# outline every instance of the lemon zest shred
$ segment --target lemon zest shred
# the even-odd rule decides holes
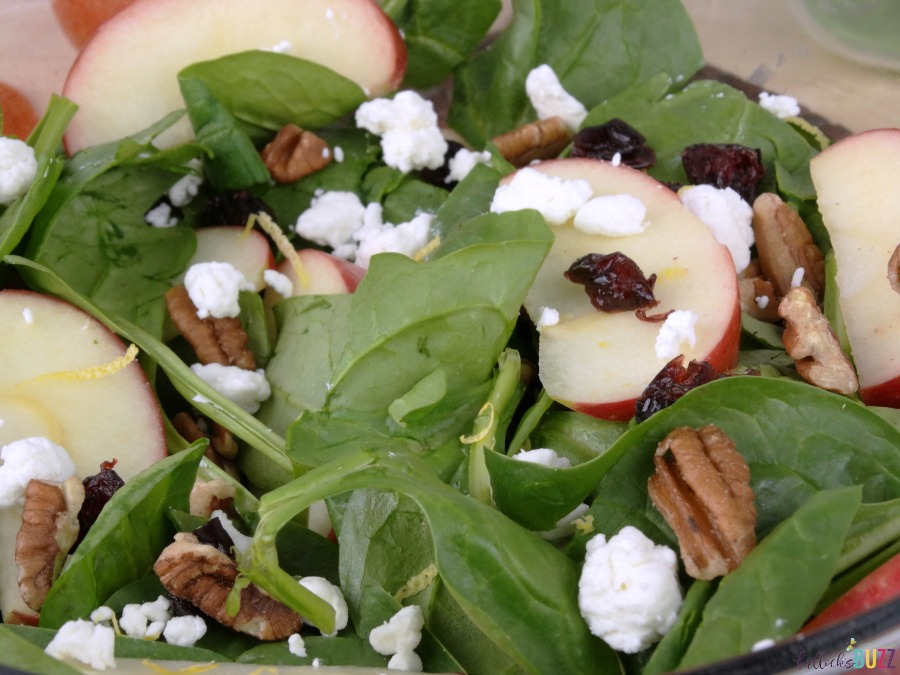
[[[435,564],[431,563],[420,572],[409,579],[393,596],[396,601],[401,603],[406,599],[426,589],[434,580],[438,574],[438,570]]]
[[[460,441],[466,445],[479,443],[485,440],[489,435],[493,426],[495,415],[495,411],[493,406],[490,402],[486,402],[479,411],[478,418],[487,413],[488,415],[488,422],[483,429],[469,436],[461,436]]]
[[[96,380],[116,373],[128,366],[137,356],[139,351],[136,345],[130,344],[125,354],[108,363],[76,370],[67,370],[43,374],[31,379],[27,382],[37,382],[49,380],[80,381]]]
[[[441,242],[440,235],[434,237],[414,254],[414,260],[421,261],[425,259],[429,256],[440,246]]]
[[[594,531],[594,516],[590,514],[583,517],[576,518],[573,523],[577,531],[583,534],[588,534]]]
[[[300,286],[305,289],[310,286],[310,278],[296,250],[279,227],[268,214],[262,212],[249,215],[247,226],[247,232],[255,225],[265,232],[272,239],[280,253],[288,260]]]
[[[141,664],[153,672],[163,675],[172,675],[178,673],[188,674],[209,672],[213,670],[218,669],[220,664],[216,662],[212,662],[188,666],[182,669],[174,670],[165,667],[147,659],[143,659]]]

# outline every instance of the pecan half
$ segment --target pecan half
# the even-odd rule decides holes
[[[201,320],[197,315],[197,309],[183,285],[171,287],[165,296],[166,307],[173,323],[193,348],[200,362],[204,364],[217,363],[224,365],[233,365],[248,370],[256,370],[255,356],[248,346],[249,339],[238,318],[222,318],[208,317]]]
[[[31,479],[26,487],[21,527],[17,535],[15,551],[15,561],[18,568],[18,586],[23,599],[32,610],[39,611],[45,600],[52,584],[60,572],[70,549],[76,541],[79,532],[78,513],[83,502],[85,493],[81,480],[74,476],[61,483]]]
[[[811,291],[803,287],[794,287],[788,292],[779,304],[779,315],[785,320],[785,329],[782,337],[786,351],[795,361],[797,372],[803,379],[820,388],[846,395],[856,392],[860,386],[853,366],[843,351],[829,323],[820,310]]]
[[[814,242],[806,225],[797,212],[773,193],[763,193],[753,202],[753,226],[755,242],[763,274],[773,285],[780,300],[790,289],[797,268],[803,268],[804,272],[801,284],[812,291],[817,300],[822,296],[824,285],[824,261],[822,253]]]
[[[187,442],[192,443],[202,438],[208,438],[210,442],[204,454],[210,460],[235,478],[239,478],[239,472],[234,461],[237,455],[238,447],[232,432],[222,425],[214,421],[208,422],[203,417],[196,418],[188,412],[181,411],[172,416],[172,424],[175,429]]]
[[[697,430],[683,426],[672,430],[658,446],[654,458],[655,472],[648,482],[648,490],[653,503],[676,534],[687,573],[694,578],[709,580],[735,569],[756,543],[755,528],[756,512],[748,465],[728,436],[716,426],[708,425]]]
[[[742,311],[759,320],[774,323],[780,322],[780,318],[777,311],[778,303],[777,294],[771,282],[762,276],[758,261],[754,259],[741,274],[738,279],[738,286]]]
[[[507,132],[494,138],[493,141],[504,158],[516,167],[523,167],[537,160],[556,158],[571,141],[572,134],[563,120],[557,116],[549,118],[533,122]]]
[[[900,293],[900,245],[898,245],[891,256],[888,263],[888,278],[891,286],[895,292]]]
[[[252,583],[240,591],[240,608],[235,616],[229,616],[226,610],[226,599],[238,576],[237,564],[227,555],[210,545],[200,543],[195,535],[188,533],[177,533],[175,541],[164,549],[154,565],[154,570],[165,588],[173,595],[186,600],[214,619],[226,626],[262,640],[283,640],[299,630],[303,622],[297,613],[269,596]]]
[[[207,481],[197,479],[191,490],[189,498],[189,513],[209,519],[214,511],[221,510],[230,515],[234,514],[234,506],[235,488],[233,484],[221,479],[217,478]]]
[[[274,180],[280,183],[291,183],[319,170],[331,162],[332,154],[327,143],[316,135],[293,124],[288,124],[281,129],[272,141],[267,144],[261,152],[261,157]]]

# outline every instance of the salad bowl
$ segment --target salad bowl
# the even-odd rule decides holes
[[[900,68],[894,43],[847,34],[874,30],[840,2],[687,0],[661,3],[658,17],[638,3],[591,0],[544,8],[546,24],[539,29],[531,12],[549,1],[464,2],[470,21],[444,17],[454,31],[471,30],[477,39],[449,38],[438,29],[448,3],[378,3],[394,23],[371,19],[347,42],[372,38],[365,83],[340,70],[339,49],[306,35],[325,65],[295,73],[329,91],[290,110],[323,131],[326,170],[299,178],[269,179],[291,168],[264,162],[265,181],[249,178],[257,153],[286,125],[256,72],[300,49],[263,21],[257,46],[234,43],[245,59],[210,67],[216,52],[179,65],[180,91],[190,111],[175,134],[176,115],[150,112],[125,143],[109,122],[81,122],[107,106],[130,123],[150,104],[126,110],[93,74],[93,61],[151,63],[154,45],[179,43],[194,31],[147,15],[122,37],[142,57],[90,44],[86,7],[75,0],[6,0],[0,7],[0,81],[22,92],[58,153],[58,171],[79,194],[49,193],[4,255],[3,289],[59,296],[141,353],[106,361],[91,375],[83,364],[55,366],[62,378],[102,380],[130,367],[153,385],[163,450],[145,452],[134,488],[115,498],[152,523],[146,530],[109,524],[66,562],[32,633],[0,624],[1,672],[43,672],[27,660],[67,621],[85,617],[100,604],[151,601],[160,587],[137,577],[119,550],[147,545],[161,561],[172,531],[190,532],[207,519],[186,512],[192,474],[230,484],[241,544],[236,575],[304,616],[310,658],[287,655],[286,634],[268,644],[216,629],[185,659],[163,642],[116,659],[116,672],[191,672],[219,653],[237,662],[216,664],[210,672],[384,672],[391,654],[362,639],[403,604],[432,610],[421,651],[429,672],[577,672],[587,664],[596,672],[783,673],[900,666],[900,592],[881,591],[883,602],[852,608],[824,628],[806,630],[791,605],[819,611],[896,547],[900,480],[899,415],[806,384],[783,345],[781,332],[729,306],[719,314],[727,348],[695,355],[740,378],[720,377],[640,422],[633,421],[636,393],[599,401],[552,394],[550,378],[535,372],[572,348],[549,352],[554,319],[535,318],[549,303],[528,295],[541,282],[541,260],[552,259],[553,233],[533,210],[494,208],[489,197],[528,171],[568,177],[573,157],[535,167],[509,160],[499,139],[509,128],[532,124],[539,103],[524,96],[525,70],[510,63],[528,47],[561,65],[570,57],[563,41],[577,38],[599,51],[605,29],[640,53],[631,63],[611,47],[613,93],[594,94],[577,73],[568,79],[585,103],[586,126],[621,116],[657,142],[655,178],[678,190],[685,181],[670,146],[689,136],[761,140],[767,171],[763,184],[800,210],[818,242],[839,240],[819,215],[808,178],[810,162],[840,140],[900,126]],[[653,451],[674,425],[700,426],[708,415],[755,448],[745,451],[757,496],[758,548],[771,555],[742,577],[734,570],[720,583],[677,575],[686,593],[675,626],[656,647],[613,649],[590,633],[574,599],[559,599],[574,588],[598,514],[624,512],[597,526],[604,537],[633,524],[677,552],[681,539],[647,493]],[[167,288],[187,285],[192,264],[222,259],[245,268],[241,313],[256,312],[256,323],[242,326],[269,379],[261,402],[230,398],[190,367],[196,346],[177,319]],[[423,177],[446,166],[392,166],[380,118],[366,127],[361,107],[398,89],[416,89],[434,104],[450,141],[489,148],[496,169],[477,166],[458,181]],[[404,249],[340,257],[340,244],[300,225],[321,195],[341,189],[378,201],[379,227],[436,210],[439,235]],[[175,178],[201,171],[200,195],[251,186],[270,211],[236,201],[239,223],[210,222],[187,198],[159,228],[149,215]],[[294,580],[307,564],[336,581],[338,562],[354,628],[334,639],[335,607]],[[140,240],[97,254],[72,224],[76,215],[88,222],[102,212],[107,231],[138,225],[154,233],[152,246]],[[238,457],[203,452],[207,433],[194,438],[172,420],[186,408],[224,429]],[[562,443],[570,473],[511,461],[517,450],[553,443]],[[612,14],[627,5],[638,19],[576,31],[572,18],[601,6]],[[308,1],[322,10],[321,30],[369,0]],[[735,265],[717,242],[713,246],[726,262],[728,285],[712,275],[716,256],[704,256],[711,296],[724,298]],[[264,115],[228,91],[236,81],[266,102]],[[846,344],[836,297],[825,292],[824,312]],[[773,95],[800,108],[786,117],[761,104]],[[710,99],[712,112],[683,94],[682,77]],[[152,521],[154,490],[167,491],[166,517]],[[779,459],[784,446],[811,453],[821,443],[823,456]],[[832,542],[832,527],[858,537],[857,548]],[[655,198],[640,192],[643,178],[626,181],[652,210]],[[276,269],[293,290],[279,294],[270,275]],[[825,257],[826,284],[836,285],[833,260]],[[241,259],[223,250],[259,244]],[[130,484],[129,453],[123,451],[119,466]],[[462,55],[432,46],[437,34]],[[312,277],[308,298],[290,295]],[[699,623],[710,606],[724,614]],[[58,94],[79,101],[79,115]],[[664,203],[650,221],[669,217]],[[88,453],[95,465],[116,464]],[[142,94],[164,96],[155,84]],[[585,70],[603,62],[586,56]]]

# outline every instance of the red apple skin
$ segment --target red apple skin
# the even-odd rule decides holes
[[[900,408],[900,376],[876,385],[860,389],[859,393],[860,397],[865,404],[871,406],[877,406],[895,408]]]
[[[294,283],[294,295],[353,293],[366,272],[365,268],[318,249],[307,248],[296,251],[309,278],[308,286],[304,288],[298,283],[291,262],[284,259],[275,269],[289,278]],[[269,304],[273,304],[282,297],[271,289],[266,290],[266,299]]]
[[[25,140],[37,124],[38,118],[34,108],[22,92],[11,85],[0,82],[0,110],[2,110],[2,126],[0,126],[0,135],[7,136],[13,136],[21,140]]]
[[[801,633],[808,634],[847,619],[895,598],[900,597],[900,554],[896,554],[858,582],[803,627]]]
[[[75,47],[80,49],[87,43],[98,27],[134,0],[52,0],[52,10],[57,20],[66,35]]]

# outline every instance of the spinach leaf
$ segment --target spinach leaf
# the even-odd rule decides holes
[[[316,129],[327,125],[353,110],[367,99],[360,86],[323,65],[291,55],[262,50],[251,50],[221,57],[213,60],[195,63],[181,70],[178,75],[181,84],[188,80],[197,80],[238,120],[254,128],[275,132],[287,124],[295,124],[306,129]]]
[[[76,617],[85,618],[114,592],[128,583],[141,579],[150,571],[160,551],[171,541],[174,531],[165,515],[167,508],[188,509],[188,497],[195,478],[198,463],[207,445],[205,440],[182,452],[159,461],[129,481],[109,501],[51,589],[40,613],[40,626],[56,629],[66,621]]]
[[[687,81],[702,65],[701,48],[689,17],[680,2],[637,0],[583,0],[579,2],[553,2],[537,0],[513,0],[514,15],[511,23],[492,45],[455,71],[453,100],[449,113],[450,125],[476,147],[481,147],[491,138],[534,119],[535,114],[526,96],[524,82],[531,69],[546,63],[553,68],[565,89],[589,109],[605,100],[658,73],[667,73],[671,82]]]
[[[34,639],[37,633],[44,633],[40,629],[28,627],[0,624],[0,664],[26,672],[38,672],[48,675],[76,675],[82,671],[52,657],[44,653],[43,649],[51,639],[48,635],[43,641]]]
[[[274,337],[267,313],[261,295],[252,291],[240,291],[239,296],[240,317],[241,325],[248,336],[248,347],[254,355],[258,368],[265,368],[272,354],[273,349]]]
[[[479,163],[451,192],[446,200],[436,212],[433,228],[443,240],[450,232],[461,227],[471,219],[488,212],[495,192],[499,184],[500,174],[497,170]]]
[[[693,582],[686,593],[676,622],[654,648],[651,656],[643,670],[641,675],[658,675],[673,671],[677,668],[693,638],[702,618],[702,614],[706,604],[717,588],[717,583],[699,580]]]
[[[652,458],[656,445],[673,427],[716,424],[732,438],[749,465],[757,512],[757,534],[761,538],[820,490],[861,484],[866,503],[900,497],[900,433],[863,405],[793,380],[742,376],[720,379],[691,391],[670,406],[626,432],[606,454],[616,461],[597,487],[597,497],[590,510],[597,529],[611,536],[630,523],[658,542],[676,546],[676,540],[647,496],[646,482],[653,472]]]
[[[497,0],[381,0],[381,6],[402,32],[407,51],[407,66],[403,84],[404,88],[425,89],[442,83],[447,79],[452,69],[465,62],[484,37],[501,9],[501,3]]]
[[[679,666],[684,669],[748,652],[758,641],[768,638],[776,641],[793,635],[809,617],[833,575],[843,539],[860,503],[862,490],[859,485],[822,491],[813,496],[775,529],[745,557],[740,566],[722,579],[716,592],[706,605],[701,622]],[[815,561],[804,565],[801,560]]]
[[[261,664],[267,666],[286,666],[313,665],[313,661],[317,660],[319,664],[326,666],[332,665],[344,667],[368,667],[386,669],[388,658],[375,652],[367,642],[355,636],[344,636],[326,637],[313,635],[304,637],[304,641],[307,657],[299,657],[292,654],[284,642],[260,644],[244,652],[234,660],[239,663],[248,664]],[[266,672],[261,669],[253,672]]]

